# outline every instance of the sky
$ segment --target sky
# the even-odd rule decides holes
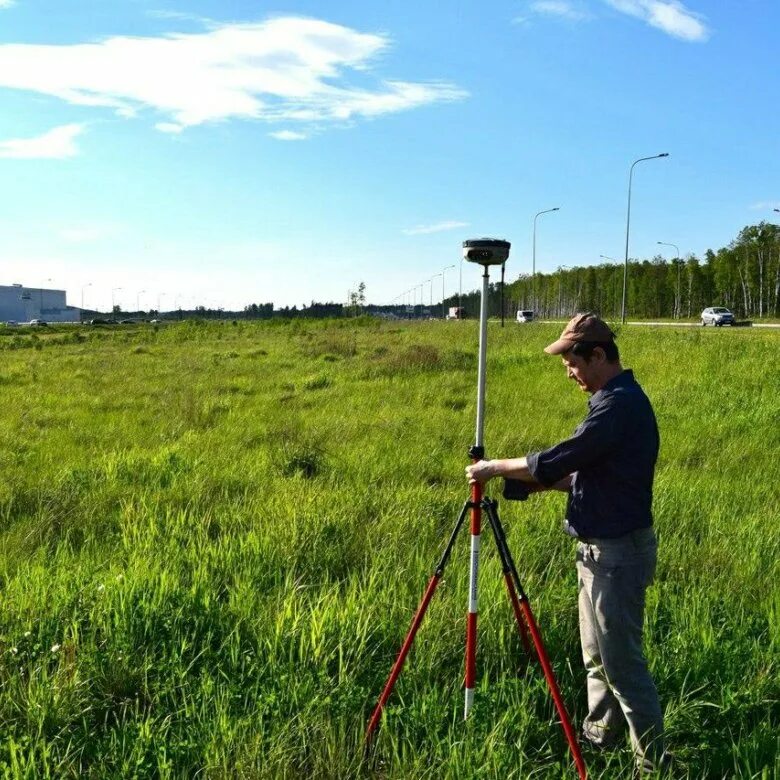
[[[629,169],[634,160],[667,152],[670,157],[641,162],[633,170],[630,256],[676,256],[675,243],[684,257],[727,245],[745,225],[780,217],[780,75],[777,64],[778,0],[504,0],[451,3],[248,0],[0,0],[0,283],[66,289],[70,305],[108,308],[113,300],[127,310],[204,306],[239,309],[252,302],[287,306],[342,300],[362,281],[372,304],[421,298],[436,301],[459,290],[478,288],[480,268],[459,264],[463,239],[493,235],[513,242],[506,278],[531,272],[534,214],[559,206],[537,219],[537,271],[624,258]]]

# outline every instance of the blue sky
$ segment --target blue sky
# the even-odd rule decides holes
[[[113,297],[126,308],[204,304],[232,308],[268,300],[283,305],[345,299],[349,288],[364,280],[370,302],[386,302],[458,261],[463,238],[493,234],[513,241],[508,278],[530,271],[532,221],[536,211],[560,206],[538,220],[537,269],[584,265],[624,254],[627,175],[632,160],[666,151],[671,157],[639,164],[634,175],[631,256],[652,258],[665,240],[697,255],[728,243],[744,225],[773,217],[780,204],[780,83],[776,57],[780,12],[778,0],[685,0],[545,0],[483,3],[233,2],[134,0],[98,4],[68,0],[0,0],[0,282],[66,288],[70,304],[106,307]],[[464,289],[476,288],[478,269],[465,269]],[[457,268],[444,276],[448,295],[457,289]]]

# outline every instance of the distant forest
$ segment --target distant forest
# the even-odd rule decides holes
[[[779,317],[780,313],[780,226],[762,222],[744,228],[730,245],[716,251],[708,250],[702,259],[690,254],[680,259],[666,260],[659,255],[650,260],[629,260],[627,291],[627,317],[632,318],[696,318],[705,306],[727,306],[739,318]],[[507,283],[504,297],[506,314],[511,317],[517,309],[532,309],[541,317],[565,317],[579,311],[594,311],[609,319],[619,318],[621,311],[623,276],[623,263],[568,268],[564,266],[551,273],[537,273],[535,303],[531,274],[524,274]],[[479,309],[479,292],[475,290],[462,298],[466,316],[477,317]],[[491,312],[500,313],[500,282],[491,285]],[[456,294],[445,301],[446,307],[459,305]]]
[[[780,316],[780,225],[762,222],[744,228],[730,245],[715,251],[707,250],[702,258],[693,255],[667,260],[659,255],[649,260],[629,260],[627,291],[627,316],[632,319],[677,318],[697,318],[704,307],[727,306],[741,320]],[[624,263],[574,267],[560,266],[554,273],[536,273],[535,285],[530,274],[511,276],[511,269],[517,265],[510,259],[503,299],[505,317],[513,317],[516,309],[531,309],[541,318],[564,318],[580,311],[595,311],[608,320],[618,318],[621,312]],[[462,305],[466,317],[478,318],[480,290],[472,290],[459,297],[455,294],[432,306],[421,304],[415,306],[365,304],[366,286],[353,293],[349,304],[312,302],[310,306],[275,309],[271,303],[249,305],[232,315],[243,318],[356,316],[361,313],[405,317],[440,317],[448,308]],[[501,314],[500,269],[494,268],[491,274],[489,309],[493,317]]]

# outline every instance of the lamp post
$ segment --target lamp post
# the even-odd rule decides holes
[[[137,313],[140,313],[140,295],[146,292],[145,290],[142,290],[137,293],[137,305],[136,309]]]
[[[458,308],[461,309],[462,307],[462,275],[463,263],[464,261],[462,257],[459,267],[459,283],[458,304]],[[459,316],[461,316],[461,312],[459,312]]]
[[[443,280],[443,273],[441,272],[436,274],[429,280],[431,284],[430,289],[430,302],[431,314],[433,310],[433,280],[442,277]]]
[[[415,287],[420,289],[420,301],[421,315],[424,304],[424,285],[427,281],[427,280],[422,283],[419,284]]]
[[[672,247],[676,250],[677,279],[677,292],[675,310],[675,317],[680,319],[681,307],[681,278],[680,274],[681,268],[681,261],[679,249],[676,244],[668,242],[657,241],[657,245],[663,245]]]
[[[159,293],[157,299],[157,311],[158,319],[161,313],[161,304],[162,298],[166,296],[168,294],[164,293]]]
[[[111,292],[112,314],[112,318],[115,319],[115,311],[114,313],[115,303],[114,294],[116,291],[120,291],[124,288],[118,287],[116,288],[112,288]]]
[[[626,321],[626,303],[627,283],[629,244],[631,206],[631,193],[633,172],[634,168],[639,162],[668,157],[669,153],[662,153],[654,156],[640,158],[634,161],[631,166],[629,178],[628,193],[627,219],[626,230],[625,262],[624,269],[623,284],[622,307],[621,320],[624,325]]]
[[[441,275],[442,279],[442,319],[445,320],[445,274],[447,270],[454,269],[456,265],[452,264],[442,269]]]
[[[537,218],[542,214],[554,212],[559,210],[559,207],[555,207],[538,212],[534,217],[533,224],[532,258],[532,306],[536,316],[536,291],[535,276],[536,254],[536,228]]]

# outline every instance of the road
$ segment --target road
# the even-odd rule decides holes
[[[690,322],[649,321],[627,321],[626,325],[645,326],[659,326],[682,327],[702,327],[700,323]],[[780,328],[780,323],[754,323],[749,326],[736,326],[739,327],[766,328],[776,329]],[[559,321],[538,321],[546,324],[566,324],[567,321]]]

